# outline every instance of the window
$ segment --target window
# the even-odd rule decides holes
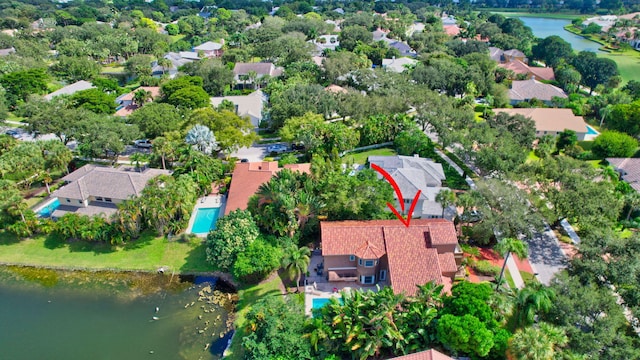
[[[104,201],[107,202],[112,202],[112,199],[110,198],[104,198]]]
[[[361,283],[364,284],[374,284],[375,280],[375,276],[373,275],[369,276],[361,276],[360,279]]]
[[[355,256],[354,255],[350,255],[349,257],[349,261],[355,261]]]
[[[361,266],[363,265],[363,260],[362,259],[358,259],[358,265]]]
[[[379,279],[379,280],[383,281],[386,280],[386,275],[387,271],[385,270],[380,270]]]
[[[66,199],[66,202],[69,203],[72,201],[70,199]]]
[[[364,266],[367,267],[373,267],[375,264],[375,260],[365,260],[364,262]]]
[[[103,198],[101,197],[96,197],[96,201],[103,201]]]
[[[78,200],[78,202],[79,204],[83,204],[83,201],[82,200]]]

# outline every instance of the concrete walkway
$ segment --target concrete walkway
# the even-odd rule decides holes
[[[521,289],[525,287],[525,285],[513,256],[514,255],[510,255],[507,261],[507,267],[509,270],[512,279],[517,289]]]

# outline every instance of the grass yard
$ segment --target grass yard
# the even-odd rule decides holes
[[[169,241],[164,238],[155,237],[149,233],[143,234],[140,239],[120,247],[113,247],[100,243],[96,244],[79,241],[70,243],[58,239],[53,236],[40,236],[23,240],[19,240],[11,234],[1,231],[0,236],[0,263],[4,263],[71,268],[131,270],[156,271],[162,265],[178,272],[203,272],[212,271],[211,265],[207,264],[204,244]]]
[[[609,58],[617,63],[620,74],[623,80],[623,85],[632,80],[640,81],[640,52],[633,50],[629,50],[624,52],[604,53],[598,53],[599,57]]]
[[[353,153],[346,154],[343,158],[343,163],[366,164],[368,156],[390,156],[397,155],[396,150],[389,148],[379,148],[377,149],[373,149],[361,152]]]
[[[572,20],[586,15],[571,13],[535,13],[523,12],[512,9],[515,11],[507,11],[510,9],[494,9],[498,11],[493,11],[491,8],[486,10],[495,13],[500,14],[506,17],[531,17],[540,18],[557,19],[561,19]]]
[[[243,359],[242,339],[245,335],[245,330],[244,326],[245,316],[251,308],[250,305],[255,303],[260,299],[267,296],[282,296],[281,288],[283,287],[281,277],[275,273],[270,278],[256,285],[242,287],[238,292],[239,300],[236,310],[235,326],[236,330],[232,343],[225,355],[226,359]]]
[[[538,161],[541,159],[536,155],[534,150],[531,150],[528,155],[527,158],[526,162],[531,162]]]
[[[101,72],[101,73],[105,74],[112,73],[120,74],[125,72],[125,70],[124,66],[103,66]]]

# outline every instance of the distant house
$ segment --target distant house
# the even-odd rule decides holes
[[[384,40],[387,41],[390,48],[394,48],[398,50],[401,56],[409,56],[414,57],[416,56],[416,52],[406,43],[405,42],[388,39]]]
[[[415,218],[443,218],[443,206],[435,200],[438,193],[444,190],[449,190],[444,184],[446,177],[442,165],[433,161],[433,160],[416,156],[396,156],[369,156],[368,163],[376,165],[388,172],[397,183],[404,197],[403,199],[395,199],[405,204],[405,212],[408,212],[410,206],[419,189],[421,193],[412,215]],[[444,216],[451,220],[455,217],[455,210],[451,209],[445,209]]]
[[[163,75],[168,74],[170,78],[174,78],[177,74],[180,67],[189,63],[200,60],[200,58],[197,52],[190,52],[183,51],[179,52],[170,52],[165,55],[164,58],[170,61],[171,65],[167,67],[162,66],[155,62],[152,65],[152,76],[156,76],[158,77]]]
[[[521,81],[513,81],[511,89],[509,89],[508,94],[511,104],[514,105],[520,102],[527,101],[534,99],[540,100],[547,104],[551,103],[553,97],[567,98],[567,94],[561,89],[555,86],[540,82],[532,78],[532,79]]]
[[[626,182],[634,189],[637,191],[640,191],[640,158],[606,158],[606,160],[616,171],[620,173],[621,179]]]
[[[223,52],[222,48],[224,44],[208,41],[193,48],[194,52],[198,53],[202,53],[204,57],[210,58],[214,57],[218,57],[222,56]]]
[[[133,103],[136,92],[143,90],[151,93],[151,99],[149,100],[154,100],[160,96],[160,87],[148,87],[142,86],[126,94],[124,94],[116,98],[116,102],[118,105],[115,116],[125,117],[129,115],[140,107],[140,104],[135,104]]]
[[[443,29],[446,34],[453,37],[459,35],[461,31],[460,27],[456,24],[452,24],[450,25],[443,25]]]
[[[315,46],[313,53],[314,56],[319,56],[323,54],[327,50],[335,51],[339,44],[338,35],[319,35],[316,39],[307,41]]]
[[[252,85],[266,76],[271,77],[277,77],[283,74],[284,68],[278,67],[271,63],[236,63],[233,70],[234,74],[234,79],[237,84],[248,85]],[[249,78],[249,77],[253,71],[255,78],[253,79]]]
[[[418,61],[414,59],[405,57],[399,57],[401,58],[385,59],[382,60],[382,67],[386,69],[394,72],[401,73],[407,71],[407,67],[412,67],[416,65]]]
[[[376,29],[376,30],[372,32],[373,41],[380,41],[386,39],[389,32],[379,28]]]
[[[148,168],[142,171],[138,171],[130,167],[120,167],[116,168],[99,166],[87,164],[61,179],[66,184],[52,193],[52,197],[58,197],[61,206],[53,212],[52,216],[57,217],[61,216],[65,213],[73,212],[85,215],[105,214],[107,215],[116,211],[116,205],[129,198],[139,196],[149,180],[161,175],[170,175],[172,171]]]
[[[247,208],[250,197],[254,195],[262,184],[268,182],[275,174],[283,169],[279,167],[277,161],[265,162],[251,162],[243,163],[241,162],[236,164],[232,175],[225,210],[225,215],[235,210],[239,209],[243,210]],[[284,168],[303,173],[310,173],[310,164],[295,164],[285,165]]]
[[[423,351],[419,352],[389,359],[390,360],[454,360],[454,359],[434,349],[429,349],[431,350]]]
[[[45,100],[50,100],[58,96],[68,95],[72,95],[77,92],[90,89],[95,88],[95,86],[89,82],[84,80],[81,80],[66,86],[49,94],[44,96]]]
[[[263,117],[263,109],[266,101],[266,97],[262,91],[258,90],[248,95],[229,96],[219,97],[211,97],[210,100],[212,106],[217,107],[225,100],[232,102],[235,106],[235,110],[236,114],[242,117],[249,117],[254,127],[258,128]]]
[[[581,24],[584,28],[593,23],[600,26],[602,32],[606,32],[618,21],[618,17],[615,15],[602,15],[585,19]]]
[[[416,295],[418,286],[431,281],[445,286],[445,291],[449,291],[455,275],[461,263],[463,254],[458,245],[456,231],[452,222],[441,219],[414,219],[410,227],[406,227],[397,220],[386,220],[321,222],[321,242],[324,265],[328,282],[352,282],[362,285],[389,285],[396,294]]]
[[[555,136],[566,130],[571,130],[576,132],[578,140],[583,141],[588,131],[587,125],[582,116],[574,116],[572,109],[562,108],[498,108],[493,110],[494,113],[505,113],[510,115],[514,115],[518,114],[531,119],[535,122],[536,136],[541,137],[545,135],[550,135]]]
[[[555,76],[553,68],[547,67],[531,67],[521,61],[516,59],[517,60],[510,61],[503,63],[498,64],[498,66],[514,72],[515,74],[524,75],[530,78],[540,79],[549,81],[550,80],[555,80]]]
[[[499,63],[504,63],[512,61],[518,60],[526,64],[528,60],[523,52],[519,50],[515,49],[508,50],[504,51],[498,48],[494,47],[489,47],[489,55],[491,59]]]
[[[0,56],[7,56],[16,52],[15,48],[13,47],[10,48],[0,49]]]

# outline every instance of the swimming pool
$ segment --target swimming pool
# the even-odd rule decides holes
[[[321,308],[327,304],[331,301],[331,298],[316,298],[312,299],[312,309],[316,310]],[[339,298],[339,303],[342,304],[343,304],[343,299],[341,298]]]
[[[50,217],[53,212],[60,206],[59,198],[55,198],[55,199],[40,209],[37,213],[39,216],[44,217]]]
[[[595,129],[588,125],[585,126],[587,126],[587,130],[588,130],[586,134],[589,135],[597,135],[600,133],[595,130]]]
[[[215,224],[219,214],[220,208],[199,208],[196,210],[195,219],[190,233],[199,234],[205,234],[210,231],[215,229]]]

